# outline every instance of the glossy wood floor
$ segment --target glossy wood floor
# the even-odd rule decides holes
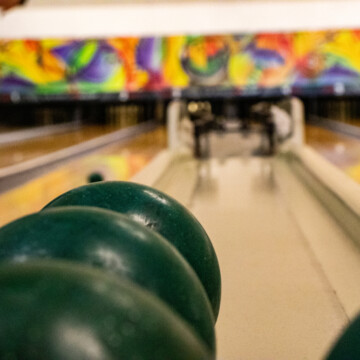
[[[247,159],[233,158],[220,162],[213,160],[209,163],[208,173],[201,177],[192,199],[190,208],[208,232],[218,254],[222,276],[222,305],[217,327],[219,353],[218,360],[319,360],[325,355],[331,343],[348,320],[343,308],[326,276],[324,276],[313,252],[308,246],[307,240],[288,207],[274,175],[271,159],[264,159],[252,157]]]
[[[2,168],[36,158],[46,154],[90,140],[100,136],[105,135],[120,129],[120,126],[104,125],[88,125],[66,133],[31,139],[0,147],[0,168]]]
[[[75,161],[70,162],[54,171],[34,180],[20,187],[6,193],[0,196],[0,226],[14,219],[27,214],[38,211],[50,201],[59,195],[75,187],[86,184],[88,176],[94,172],[98,172],[102,174],[106,180],[128,180],[148,163],[161,150],[166,147],[166,135],[164,127],[146,134],[141,135],[135,139],[120,145],[112,145],[107,147],[93,155],[87,156]],[[88,133],[100,135],[94,129],[90,129]]]
[[[219,260],[222,277],[222,303],[216,327],[218,343],[218,360],[323,360],[342,329],[360,309],[360,285],[358,281],[360,270],[360,252],[355,243],[348,239],[321,205],[287,167],[278,168],[279,159],[232,155],[227,158],[222,156],[199,162],[189,158],[176,161],[154,185],[161,190],[176,198],[190,209],[207,231],[213,243]]]
[[[69,163],[65,166],[29,183],[22,187],[0,196],[0,225],[20,216],[38,210],[54,197],[72,188],[86,183],[87,177],[91,172],[98,171],[103,173],[107,179],[127,180],[144,166],[162,149],[166,146],[166,138],[165,129],[159,129],[120,146],[115,145],[109,146],[96,154]],[[29,140],[9,146],[0,148],[0,167],[14,164],[64,148],[111,132],[120,128],[115,126],[89,126],[84,128],[64,134],[55,135],[40,139]],[[307,125],[306,130],[307,143],[342,170],[349,174],[354,180],[360,182],[360,142],[350,137],[332,132],[325,129]],[[257,141],[259,144],[260,139],[242,138],[237,135],[231,135],[237,139],[231,139],[233,144],[238,144],[238,148],[234,148],[229,154],[235,155],[236,151],[244,153],[251,148],[249,142]],[[217,144],[217,150],[224,152],[220,143]],[[226,144],[230,143],[228,138]]]
[[[345,172],[356,181],[360,183],[360,140],[319,127],[308,125],[306,127],[306,142],[313,148],[326,158],[329,161]]]
[[[16,164],[28,160],[68,147],[111,133],[124,127],[123,125],[88,125],[65,133],[48,136],[42,138],[32,139],[4,146],[0,146],[0,168]],[[360,164],[360,141],[351,137],[318,127],[310,125],[306,125],[306,140],[308,144],[325,156],[333,163],[345,171],[352,167]],[[22,129],[16,128],[0,127],[0,133]],[[247,142],[247,138],[242,138],[241,143]]]
[[[186,160],[175,162],[154,186],[177,198],[193,212],[209,234],[214,244],[221,267],[223,283],[223,299],[217,327],[218,347],[218,360],[319,360],[323,358],[337,335],[360,308],[360,285],[357,280],[360,273],[360,253],[352,242],[348,241],[342,232],[320,205],[290,174],[285,174],[297,209],[302,211],[303,220],[299,220],[281,188],[273,164],[275,159],[254,157],[246,151],[251,145],[243,143],[238,150],[247,152],[246,156],[231,154],[199,163],[190,157]],[[106,179],[126,180],[139,171],[166,146],[166,134],[163,127],[120,146],[110,146],[98,153],[70,163],[17,189],[0,196],[0,223],[3,224],[22,215],[39,210],[56,196],[74,187],[85,184],[90,173],[101,172]],[[324,154],[331,153],[340,138],[320,131],[308,135],[308,142]],[[221,145],[220,141],[228,142],[228,138],[222,138],[217,145]]]

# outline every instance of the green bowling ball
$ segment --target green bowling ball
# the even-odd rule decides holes
[[[182,205],[165,194],[149,187],[129,182],[103,182],[87,185],[74,189],[60,196],[47,205],[46,208],[71,205],[92,206],[113,210],[125,214],[134,220],[154,230],[159,233],[175,246],[194,269],[208,294],[215,318],[217,318],[219,310],[221,294],[221,280],[218,262],[214,249],[204,229],[191,213]]]
[[[350,325],[344,332],[335,344],[328,355],[327,360],[360,360],[360,316],[358,316]]]
[[[210,303],[201,283],[193,270],[176,249],[158,234],[119,213],[98,208],[69,206],[50,209],[24,217],[0,228],[0,263],[9,262],[23,262],[41,258],[54,258],[87,264],[130,279],[158,296],[171,307],[190,324],[214,353],[215,349],[214,320]]]
[[[67,262],[47,261],[39,261],[31,263],[0,266],[0,360],[106,360],[206,360],[213,359],[191,328],[162,302],[148,292],[125,279],[121,279],[92,268]]]

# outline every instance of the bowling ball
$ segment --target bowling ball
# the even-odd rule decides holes
[[[191,328],[162,302],[149,293],[124,279],[116,278],[99,270],[71,263],[52,261],[39,261],[30,263],[0,266],[0,359],[43,360],[158,360],[204,360],[213,359]]]
[[[360,316],[358,316],[350,325],[344,332],[335,344],[328,355],[327,360],[356,360],[360,359]]]
[[[74,189],[58,197],[44,208],[73,205],[92,206],[113,210],[125,214],[134,220],[154,230],[166,238],[170,243],[174,245],[194,269],[203,285],[208,295],[216,319],[219,311],[221,292],[221,280],[218,262],[214,249],[204,229],[191,213],[183,206],[172,198],[161,192],[146,186],[128,182],[103,182],[87,185]]]
[[[104,181],[104,178],[102,174],[97,172],[94,172],[89,175],[87,179],[88,183],[92,183],[97,182]]]
[[[41,258],[54,258],[87,264],[130,279],[158,296],[171,307],[191,325],[203,339],[211,350],[215,350],[214,320],[210,303],[200,282],[193,270],[176,249],[158,234],[126,217],[118,213],[97,208],[83,207],[58,207],[24,217],[11,223],[0,229],[0,263],[7,262],[23,262]]]

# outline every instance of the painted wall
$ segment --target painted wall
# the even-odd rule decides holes
[[[360,30],[338,30],[309,32],[244,34],[236,35],[152,37],[140,38],[136,37],[77,40],[48,39],[40,40],[0,40],[0,94],[8,94],[16,92],[27,95],[36,95],[67,94],[71,95],[86,94],[151,91],[161,91],[173,88],[185,89],[190,88],[216,87],[220,89],[235,89],[241,92],[280,88],[289,93],[295,88],[299,91],[305,91],[311,87],[322,91],[328,87],[342,90],[347,87],[360,88]]]

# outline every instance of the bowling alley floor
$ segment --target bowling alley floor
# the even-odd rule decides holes
[[[29,139],[19,142],[12,143],[0,146],[0,154],[6,154],[6,156],[0,156],[0,168],[2,168],[27,161],[56,151],[88,141],[113,132],[120,129],[120,126],[104,125],[88,125],[83,127],[78,126],[69,131],[62,133],[48,136]]]
[[[19,217],[38,211],[49,201],[63,193],[75,187],[87,184],[87,177],[94,172],[100,172],[103,176],[105,180],[128,180],[144,167],[162,150],[166,147],[166,138],[165,129],[160,127],[155,130],[150,131],[140,135],[135,138],[109,145],[95,153],[76,159],[71,160],[53,170],[33,179],[29,179],[26,183],[9,191],[0,193],[0,226]],[[38,152],[46,152],[39,141]],[[99,137],[102,133],[96,132]]]
[[[251,136],[241,139],[235,136],[213,139],[214,151],[224,150],[208,160],[197,161],[186,152],[177,156],[173,162],[166,162],[168,151],[164,149],[166,142],[164,129],[159,129],[121,146],[114,145],[96,154],[73,162],[20,188],[0,196],[0,224],[4,223],[16,217],[38,210],[53,198],[72,187],[84,184],[88,173],[95,170],[103,171],[106,179],[133,179],[156,187],[175,197],[192,211],[207,231],[213,243],[219,259],[222,276],[222,301],[220,314],[217,324],[218,353],[217,360],[321,360],[341,330],[360,309],[360,253],[358,248],[334,222],[327,212],[280,159],[253,156],[251,150],[255,144],[260,145],[263,140],[258,136]],[[232,144],[238,144],[237,152]]]
[[[286,167],[279,166],[278,160],[251,156],[214,159],[197,163],[192,160],[182,160],[175,165],[154,185],[187,205],[205,228],[213,242],[219,259],[222,276],[222,304],[217,326],[218,348],[218,360],[311,360],[322,359],[341,330],[360,308],[360,286],[356,283],[360,272],[360,253],[355,244],[346,237],[322,207],[296,179]],[[286,192],[290,188],[292,195]]]
[[[321,127],[310,125],[306,125],[306,135],[307,143],[325,158],[347,174],[360,184],[360,143],[359,139],[346,135],[334,132]]]

